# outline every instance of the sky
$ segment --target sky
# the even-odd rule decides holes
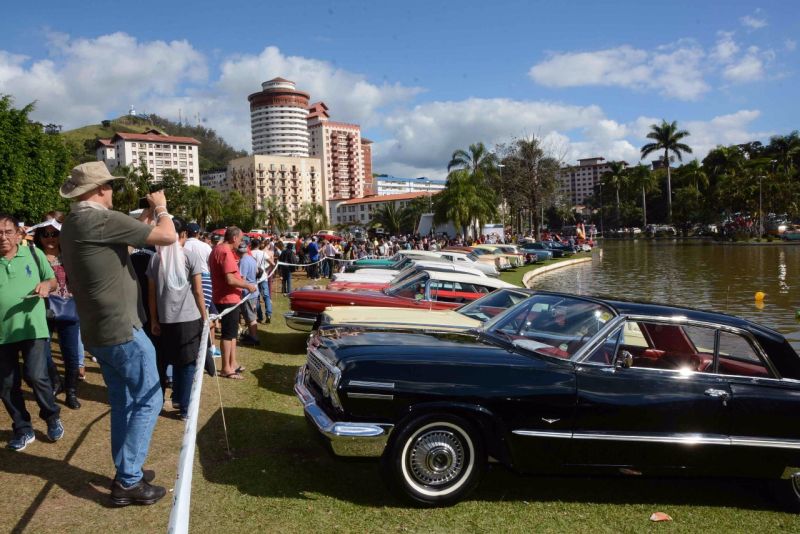
[[[256,2],[196,0],[192,2],[80,2],[42,0],[31,4],[15,2],[5,7],[0,24],[0,94],[11,94],[18,107],[36,101],[33,119],[70,129],[125,114],[132,104],[138,112],[155,113],[171,119],[197,117],[235,147],[251,151],[248,94],[259,91],[261,82],[280,76],[294,81],[315,100],[327,102],[332,120],[361,124],[362,134],[373,141],[373,171],[399,176],[443,178],[452,152],[480,141],[492,150],[499,144],[535,135],[564,163],[595,156],[636,163],[650,125],[665,119],[690,131],[691,157],[702,158],[714,146],[767,139],[799,128],[800,2],[684,1],[542,1],[446,2],[408,0],[401,2],[352,1]]]

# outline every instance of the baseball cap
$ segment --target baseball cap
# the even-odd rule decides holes
[[[186,229],[189,235],[195,235],[199,234],[200,230],[200,225],[194,222],[191,222],[186,225]]]

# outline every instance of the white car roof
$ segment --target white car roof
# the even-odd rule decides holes
[[[482,277],[454,272],[429,271],[425,271],[428,275],[430,279],[435,280],[470,283],[482,285],[494,288],[515,287],[519,287],[512,284],[495,278],[487,277]]]
[[[454,272],[477,276],[482,278],[486,277],[485,273],[477,269],[463,265],[452,263],[454,262],[448,262],[428,261],[420,260],[413,263],[420,268],[426,270],[430,269],[432,270],[446,272]]]

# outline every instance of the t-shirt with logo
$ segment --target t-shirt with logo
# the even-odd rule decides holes
[[[39,267],[31,254],[31,250],[28,246],[19,244],[15,255],[11,258],[0,257],[0,344],[5,344],[34,339],[49,338],[44,299],[37,297],[28,297],[40,282],[54,278],[54,273],[43,252],[37,249],[33,249],[37,255]]]

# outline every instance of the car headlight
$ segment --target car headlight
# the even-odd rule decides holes
[[[338,393],[338,388],[341,378],[341,371],[337,368],[329,369],[326,380],[326,389],[329,397],[334,407],[341,410],[342,406]]]

